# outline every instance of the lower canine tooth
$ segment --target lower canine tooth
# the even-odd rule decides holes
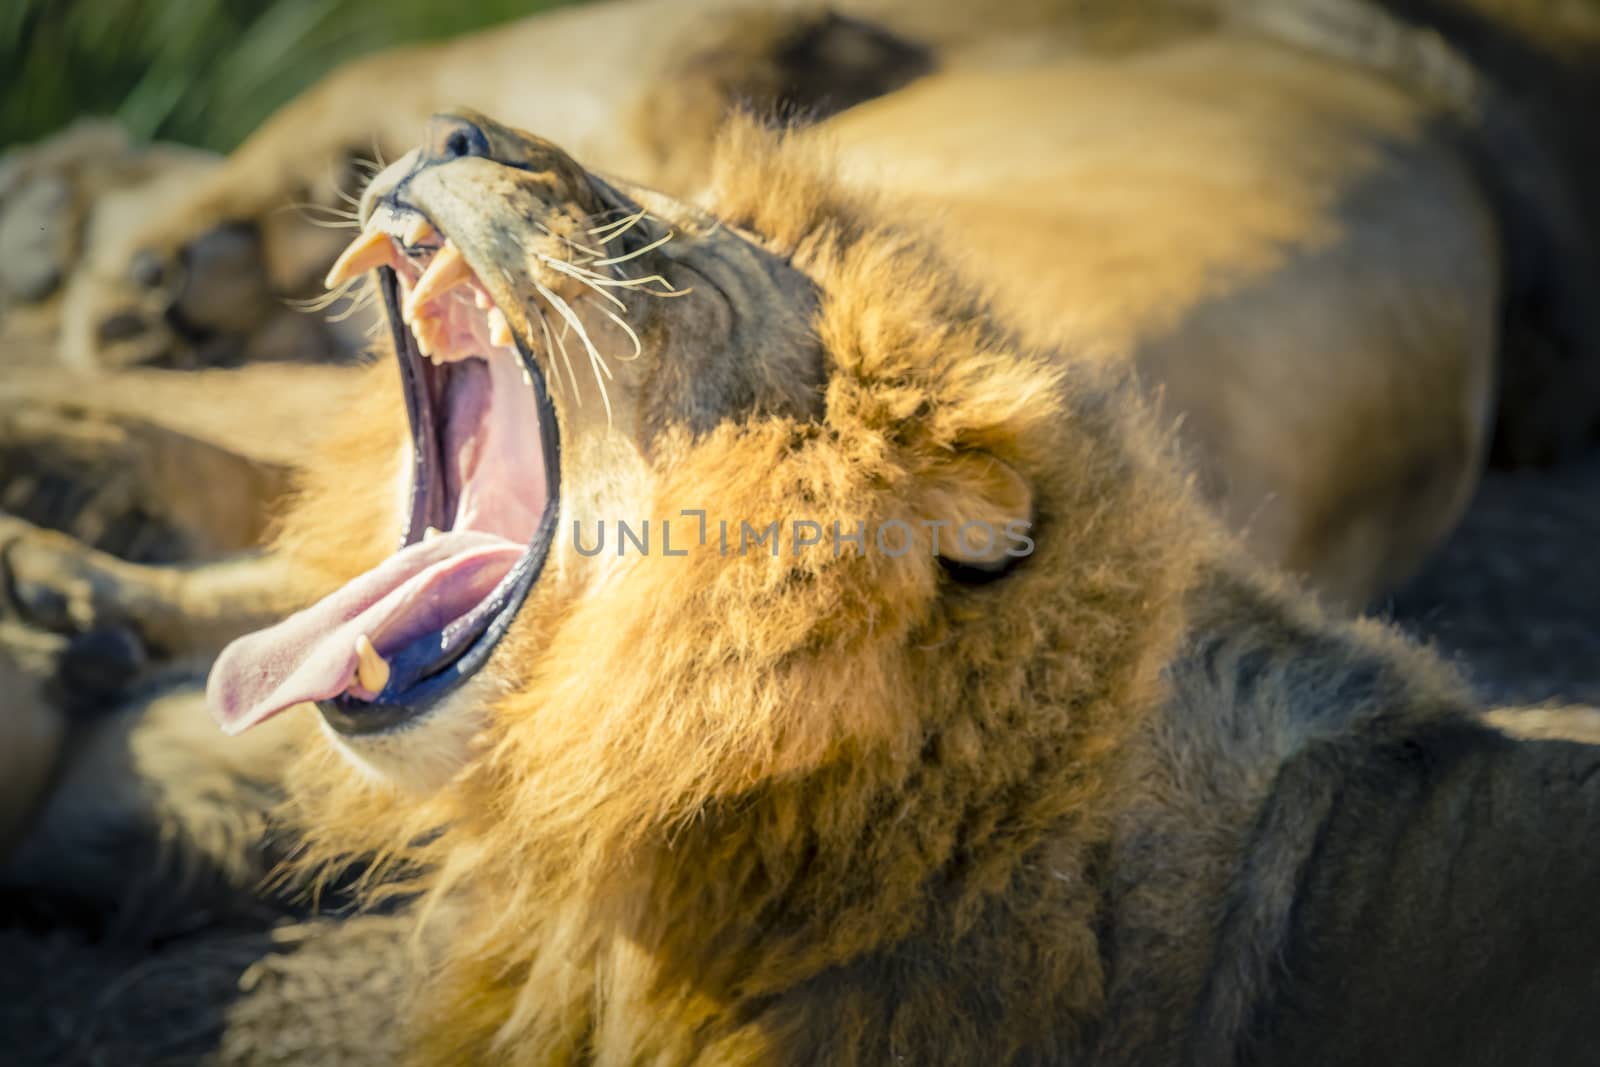
[[[381,692],[390,678],[390,666],[377,651],[366,634],[356,638],[355,649],[357,660],[357,679],[362,688],[375,694]]]
[[[506,315],[497,307],[492,307],[487,314],[487,320],[489,339],[492,344],[497,346],[510,347],[513,343],[513,336]]]
[[[412,333],[417,345],[419,353],[426,357],[432,358],[435,350],[434,337],[436,320],[430,316],[428,317],[414,318],[411,322]]]

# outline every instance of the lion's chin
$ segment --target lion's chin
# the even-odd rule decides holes
[[[381,564],[277,625],[239,639],[223,650],[206,686],[211,711],[226,733],[239,733],[300,703],[316,702],[329,729],[344,736],[375,735],[411,728],[482,668],[539,576],[554,533],[560,479],[555,414],[536,363],[510,333],[506,320],[448,239],[436,244],[437,230],[412,220],[405,245],[378,230],[359,237],[329,280],[352,267],[377,267],[405,385],[414,459],[409,493],[410,511],[399,549]]]

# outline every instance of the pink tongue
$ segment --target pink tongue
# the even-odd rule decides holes
[[[242,637],[226,647],[214,665],[207,682],[207,702],[214,718],[227,734],[237,734],[296,704],[335,697],[351,688],[357,671],[356,639],[364,634],[385,658],[421,635],[440,630],[475,607],[516,563],[526,546],[489,533],[462,531],[447,533],[413,544],[311,607],[270,628]]]

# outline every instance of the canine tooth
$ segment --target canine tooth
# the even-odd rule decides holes
[[[430,541],[440,535],[440,530],[430,525],[426,527],[423,536],[424,542]]]
[[[512,333],[506,315],[497,307],[492,307],[487,314],[487,320],[489,339],[494,346],[511,347],[514,342]]]
[[[486,311],[494,307],[493,302],[487,293],[482,289],[474,286],[473,291],[473,296],[475,307],[479,310]]]
[[[533,382],[529,371],[525,366],[522,371],[521,376],[525,386],[532,388]]]
[[[382,691],[390,676],[390,666],[377,651],[366,635],[359,635],[355,643],[355,652],[358,660],[357,671],[357,680],[364,689],[375,694]]]
[[[432,318],[418,318],[411,322],[412,333],[416,341],[419,353],[431,360],[434,355]]]
[[[408,299],[411,313],[414,317],[418,309],[431,300],[473,277],[473,272],[454,243],[447,240],[417,281]]]
[[[436,234],[436,230],[427,219],[417,216],[408,223],[403,234],[403,240],[409,246],[416,247]]]
[[[325,287],[331,289],[352,278],[378,267],[389,265],[393,259],[393,246],[391,238],[380,230],[373,229],[362,233],[343,251],[325,278]]]

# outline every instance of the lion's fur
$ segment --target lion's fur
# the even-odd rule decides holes
[[[894,191],[895,209],[936,224],[944,247],[991,296],[1004,318],[1037,342],[1131,364],[1180,427],[1209,499],[1259,556],[1304,577],[1331,602],[1355,607],[1407,575],[1455,523],[1477,480],[1489,428],[1502,282],[1492,207],[1456,146],[1438,132],[1438,110],[1361,71],[1290,52],[1244,35],[1214,33],[1113,59],[934,77],[838,116],[813,134],[838,146],[852,179]]]
[[[647,557],[621,563],[577,602],[537,589],[494,663],[508,694],[496,702],[482,757],[445,791],[406,804],[317,753],[299,770],[299,806],[323,855],[375,852],[426,870],[415,878],[433,903],[493,887],[490,906],[451,907],[450,948],[433,1002],[433,1055],[448,1059],[503,1047],[519,1062],[545,1062],[586,1041],[602,1056],[748,1062],[772,1050],[726,1014],[732,1005],[781,995],[833,967],[913,936],[947,946],[1006,989],[1018,1047],[1045,1036],[1056,1018],[1086,1016],[1100,997],[1089,901],[1075,892],[1103,835],[1108,761],[1158,698],[1158,674],[1179,635],[1180,599],[1212,527],[1198,516],[1129,385],[1093,368],[1019,350],[921,244],[833,185],[815,152],[740,125],[726,139],[713,204],[722,219],[754,232],[822,286],[815,326],[831,367],[823,425],[773,419],[720,427],[698,441],[670,433],[652,453],[657,501],[693,500],[728,516],[814,515],[821,521],[939,515],[974,488],[961,481],[970,455],[995,457],[1022,473],[1033,489],[1038,552],[1000,585],[967,591],[943,578],[934,555],[724,559],[705,549],[682,561]],[[328,507],[362,530],[384,513],[351,508],[342,486],[371,478],[335,452]],[[934,984],[907,1006],[904,1027],[935,1026],[943,993]],[[1012,927],[991,913],[997,892],[1032,916]],[[950,876],[953,861],[964,872],[937,901],[927,895],[928,879]],[[325,540],[322,509],[305,535],[289,520],[294,544]]]
[[[706,207],[816,284],[813,330],[825,356],[826,390],[820,418],[752,414],[697,433],[669,426],[648,444],[633,492],[660,512],[691,504],[715,516],[939,519],[1018,506],[992,473],[1003,466],[1025,485],[1036,553],[975,586],[946,571],[926,544],[906,556],[721,555],[705,544],[682,559],[648,555],[600,562],[588,579],[563,547],[474,692],[484,729],[456,779],[431,792],[420,779],[373,780],[317,745],[290,776],[310,866],[374,857],[371,892],[408,896],[429,942],[410,1004],[421,1062],[602,1063],[1153,1062],[1220,1061],[1315,1032],[1280,1024],[1299,990],[1342,980],[1278,963],[1319,947],[1314,931],[1342,914],[1326,883],[1381,895],[1392,865],[1348,869],[1320,848],[1326,826],[1343,833],[1373,780],[1408,764],[1476,767],[1475,760],[1593,762],[1585,750],[1517,751],[1473,717],[1465,687],[1440,661],[1376,622],[1336,623],[1284,581],[1258,573],[1201,507],[1171,441],[1126,373],[1016,334],[892,203],[838,180],[836,155],[814,139],[736,123],[724,134]],[[1440,952],[1419,922],[1396,917],[1377,958]],[[1438,988],[1437,973],[1385,971],[1403,997]],[[342,509],[352,530],[372,519]]]

